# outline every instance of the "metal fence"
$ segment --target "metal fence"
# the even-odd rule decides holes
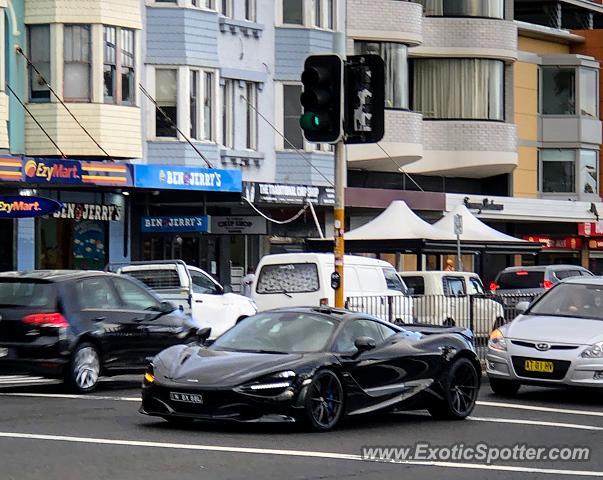
[[[396,324],[420,324],[452,326],[468,328],[473,332],[476,349],[481,360],[485,362],[488,338],[492,330],[512,320],[519,314],[517,303],[526,301],[530,302],[536,299],[536,295],[503,295],[488,294],[484,295],[453,296],[441,295],[422,295],[406,296],[402,295],[380,296],[356,296],[346,298],[345,307],[352,311],[365,313]]]

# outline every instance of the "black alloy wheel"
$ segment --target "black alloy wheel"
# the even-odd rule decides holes
[[[315,374],[311,384],[309,385],[305,401],[306,417],[313,429],[319,431],[328,431],[335,427],[342,415],[344,403],[344,392],[341,382],[335,373],[330,370],[320,370]]]
[[[480,385],[480,381],[477,369],[469,359],[461,358],[453,362],[443,383],[444,390],[443,394],[444,398],[440,401],[433,403],[428,409],[431,415],[436,418],[445,419],[463,419],[470,415],[475,406],[479,391]]]

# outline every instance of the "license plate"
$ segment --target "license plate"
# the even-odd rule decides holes
[[[554,367],[554,363],[549,361],[529,360],[525,360],[524,367],[526,371],[548,373],[553,373]]]
[[[7,357],[9,352],[8,349],[9,348],[0,348],[0,358],[5,357]]]
[[[198,394],[193,394],[174,392],[170,392],[170,399],[174,401],[187,403],[198,404],[203,404],[203,400],[202,395]]]

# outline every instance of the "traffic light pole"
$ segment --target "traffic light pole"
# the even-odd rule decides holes
[[[347,166],[345,145],[342,139],[335,144],[335,196],[334,219],[334,247],[335,271],[339,277],[339,285],[335,292],[335,308],[344,308],[344,238],[345,216],[345,188],[347,180]]]

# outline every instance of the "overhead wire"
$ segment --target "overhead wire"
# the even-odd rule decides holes
[[[292,217],[286,220],[277,220],[270,217],[259,210],[247,197],[242,197],[251,207],[257,213],[268,221],[277,224],[282,225],[286,224],[291,223],[301,217],[309,207],[309,204],[303,205],[305,206]]]
[[[384,149],[380,143],[376,143],[376,144],[387,156],[398,168],[398,172],[399,171],[404,175],[410,179],[421,192],[424,192],[424,190],[414,179],[411,175],[406,172],[401,164],[397,162],[394,158],[390,156],[388,152]]]

